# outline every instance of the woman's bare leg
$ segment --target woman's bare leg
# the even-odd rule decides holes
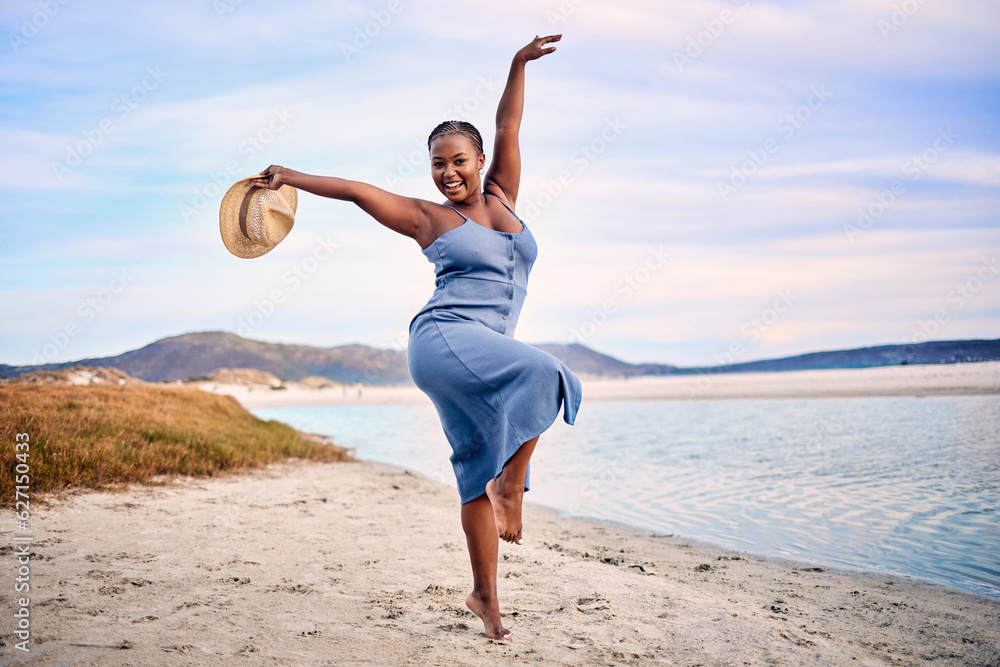
[[[462,523],[466,536],[472,566],[474,581],[474,590],[468,597],[466,603],[470,610],[483,621],[487,637],[495,639],[510,639],[511,633],[502,626],[497,594],[498,535],[495,526],[494,512],[488,497],[484,495],[462,505]]]
[[[508,542],[520,544],[522,535],[522,525],[521,512],[525,479],[529,462],[538,440],[538,436],[523,444],[504,467],[501,475],[487,483],[486,492],[494,513],[497,532],[500,538]]]

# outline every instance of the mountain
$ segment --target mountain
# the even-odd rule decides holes
[[[349,345],[330,348],[270,343],[246,339],[228,332],[200,332],[161,339],[142,348],[111,357],[87,359],[69,363],[14,367],[0,365],[0,375],[15,377],[34,370],[54,370],[75,365],[114,367],[145,381],[160,382],[207,377],[220,368],[249,368],[271,373],[284,380],[300,380],[311,375],[323,376],[342,382],[362,382],[373,384],[410,383],[405,353],[359,345]]]
[[[112,357],[85,359],[72,362],[34,366],[15,366],[0,365],[0,377],[17,377],[28,372],[57,370],[79,365],[116,368],[144,381],[163,382],[207,377],[219,369],[249,368],[273,374],[283,380],[298,381],[309,376],[320,376],[347,383],[388,384],[411,383],[405,351],[386,350],[360,345],[350,345],[328,348],[262,342],[243,338],[235,334],[221,331],[192,333],[161,339],[142,348]],[[662,374],[671,372],[674,367],[658,365],[636,366],[596,352],[581,345],[542,345],[536,346],[562,360],[577,372],[618,376],[653,373]]]
[[[405,351],[386,350],[356,344],[327,348],[253,341],[227,332],[200,332],[165,338],[138,349],[117,356],[35,366],[0,365],[0,376],[10,378],[34,371],[63,369],[78,365],[115,368],[142,380],[158,382],[205,378],[219,369],[248,368],[270,373],[283,380],[298,381],[309,376],[322,376],[339,382],[375,384],[410,383]],[[999,340],[936,341],[917,344],[892,345],[813,353],[783,358],[709,367],[679,367],[661,364],[631,364],[580,345],[541,344],[534,346],[561,360],[579,375],[611,377],[742,372],[760,372],[883,366],[890,365],[955,363],[1000,360]]]

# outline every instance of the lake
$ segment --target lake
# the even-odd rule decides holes
[[[559,420],[541,437],[530,467],[532,488],[525,498],[568,515],[603,519],[756,554],[788,558],[816,565],[889,573],[923,579],[991,597],[1000,596],[1000,395],[915,397],[668,401],[585,401],[572,428]],[[357,457],[404,466],[455,488],[448,445],[433,407],[428,404],[255,409],[258,417],[283,421],[303,430],[328,434],[341,446],[356,448]]]

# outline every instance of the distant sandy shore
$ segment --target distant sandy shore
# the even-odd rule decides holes
[[[584,400],[600,400],[772,398],[933,395],[978,394],[1000,394],[1000,361],[958,364],[896,366],[856,369],[681,376],[641,377],[627,380],[583,379]],[[425,395],[415,386],[376,386],[306,389],[293,384],[284,389],[201,383],[200,387],[209,391],[232,395],[248,408],[303,406],[428,403]]]
[[[526,505],[524,546],[501,545],[499,584],[505,623],[515,635],[510,645],[486,640],[480,622],[463,607],[471,577],[455,491],[399,468],[370,462],[321,464],[293,461],[241,476],[181,480],[181,484],[108,493],[78,493],[31,510],[31,654],[21,656],[11,645],[12,610],[0,622],[3,661],[19,656],[39,665],[494,665],[498,664],[861,665],[913,664],[984,665],[1000,661],[1000,602],[895,577],[837,572],[691,544],[607,524],[565,518],[537,506]],[[4,577],[3,608],[14,609],[12,580]],[[9,575],[16,568],[9,550],[3,561]]]

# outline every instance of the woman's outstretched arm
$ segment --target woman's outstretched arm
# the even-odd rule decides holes
[[[537,37],[517,52],[512,62],[506,86],[498,106],[496,118],[496,132],[493,158],[486,176],[484,188],[488,191],[493,190],[495,194],[505,196],[509,204],[513,207],[516,201],[520,179],[520,155],[518,137],[523,110],[525,65],[528,61],[537,59],[556,50],[555,46],[545,48],[546,44],[560,40],[562,35],[551,35],[544,37]]]
[[[366,183],[339,178],[306,174],[273,164],[261,173],[260,177],[252,181],[253,185],[274,190],[285,184],[320,196],[353,202],[381,224],[401,234],[419,241],[428,228],[429,215],[428,208],[433,203],[420,199],[400,196]]]

